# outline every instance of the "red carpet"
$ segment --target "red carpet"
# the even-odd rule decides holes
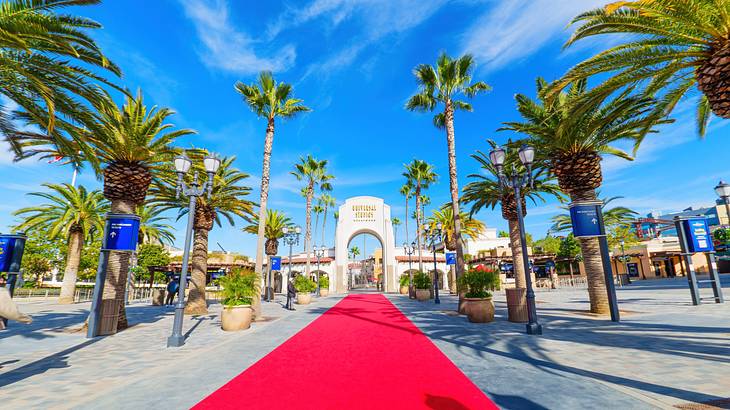
[[[450,409],[456,410],[497,408],[428,338],[387,299],[379,294],[348,296],[308,326],[215,392],[196,405],[195,409],[223,409],[232,408],[265,409]]]

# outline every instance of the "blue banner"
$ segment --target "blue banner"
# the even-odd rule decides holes
[[[281,262],[282,258],[277,256],[273,256],[272,258],[271,256],[271,270],[274,271],[280,271],[281,269]]]
[[[707,220],[704,218],[693,218],[691,219],[683,220],[684,228],[687,235],[688,248],[688,252],[692,253],[705,252],[711,252],[714,248]]]
[[[448,253],[445,254],[446,262],[447,265],[455,265],[456,263],[456,255],[457,254],[448,252]]]
[[[139,217],[131,214],[108,214],[107,217],[105,232],[106,236],[104,250],[128,251],[135,251],[137,246],[139,231]]]
[[[591,204],[572,204],[570,207],[570,214],[573,233],[575,237],[592,237],[604,235],[600,225],[600,220],[601,204],[599,203]]]

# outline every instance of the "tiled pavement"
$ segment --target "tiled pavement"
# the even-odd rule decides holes
[[[448,295],[438,307],[429,302],[417,303],[396,294],[388,297],[422,329],[478,386],[503,408],[665,408],[691,401],[710,401],[730,397],[730,304],[691,306],[684,279],[637,283],[619,290],[623,319],[619,325],[585,314],[587,299],[585,290],[538,291],[538,307],[545,330],[541,337],[524,335],[524,326],[507,322],[503,294],[496,294],[497,319],[488,325],[469,324],[465,318],[451,314],[457,301]],[[279,303],[264,304],[268,321],[254,324],[249,332],[225,333],[219,329],[219,305],[213,305],[209,316],[186,319],[185,329],[190,335],[184,348],[168,349],[164,346],[172,324],[172,308],[131,305],[128,311],[133,327],[115,336],[90,340],[72,330],[83,323],[89,304],[58,306],[48,303],[25,303],[22,308],[36,318],[32,326],[15,325],[0,334],[0,398],[2,408],[140,408],[173,409],[189,407],[283,342],[341,299],[335,296],[322,299],[293,313],[283,310]],[[730,298],[730,277],[724,275],[725,294]]]

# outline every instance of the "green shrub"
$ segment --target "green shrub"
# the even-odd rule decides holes
[[[313,292],[316,288],[316,283],[312,280],[302,275],[296,275],[294,282],[294,286],[297,292],[301,292],[306,293]]]
[[[236,268],[231,270],[228,274],[219,278],[218,282],[223,288],[222,292],[223,298],[222,303],[226,306],[231,306],[250,305],[257,294],[260,286],[259,277],[254,271],[248,269]]]
[[[414,275],[413,281],[416,289],[426,290],[432,288],[432,282],[431,277],[427,274],[423,272],[419,272]]]
[[[323,274],[319,276],[319,282],[320,288],[327,289],[329,288],[329,279],[327,275],[325,274]]]
[[[473,298],[487,298],[492,296],[489,290],[499,289],[501,283],[500,282],[499,274],[495,271],[480,267],[468,271],[464,276],[464,282],[466,285],[467,291],[464,297]]]
[[[409,285],[410,278],[408,274],[404,274],[400,276],[399,283],[400,287],[408,287]]]

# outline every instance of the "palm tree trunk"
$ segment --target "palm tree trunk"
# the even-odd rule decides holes
[[[513,268],[515,280],[515,288],[526,288],[526,282],[525,269],[521,244],[518,221],[514,220],[509,220],[508,223],[509,229],[510,243],[513,261]]]
[[[70,232],[68,243],[68,253],[63,281],[60,294],[58,301],[59,304],[69,304],[73,303],[80,260],[83,248],[83,232],[74,230]]]
[[[108,316],[113,316],[114,312],[107,312],[110,301],[114,301],[118,307],[117,316],[117,331],[125,330],[128,326],[126,315],[124,295],[127,282],[127,277],[129,273],[130,263],[132,256],[130,252],[110,251],[106,274],[106,279],[104,284],[101,311],[101,317]],[[111,213],[134,214],[136,206],[133,201],[119,199],[111,200]]]
[[[324,207],[323,217],[322,236],[321,245],[324,246],[325,246],[325,230],[328,207],[326,203]]]
[[[406,243],[410,243],[409,240],[408,223],[409,215],[408,210],[409,198],[407,195],[405,198],[405,231]]]
[[[319,213],[315,213],[315,223],[314,228],[313,241],[318,236],[317,234],[319,223]]]
[[[262,277],[265,241],[265,230],[267,203],[270,177],[270,162],[273,145],[275,123],[273,118],[269,118],[266,130],[263,158],[260,199],[259,204],[259,220],[257,236],[257,248],[255,266],[255,271]],[[255,319],[261,317],[260,294],[260,292],[254,297],[252,302],[253,314]]]
[[[305,273],[307,278],[309,278],[310,272],[310,264],[311,242],[311,212],[312,200],[314,189],[313,183],[311,181],[308,186],[308,189],[306,197],[306,216],[305,225],[306,223],[304,246],[305,244],[306,262]]]
[[[419,271],[423,272],[422,242],[421,237],[421,226],[420,219],[421,211],[420,184],[418,184],[416,188],[416,219],[417,229],[416,233],[418,249],[418,253]]]
[[[580,244],[586,275],[590,304],[590,312],[598,314],[609,314],[609,310],[607,290],[604,276],[604,272],[599,243],[598,238],[578,238]],[[571,198],[572,202],[586,200],[596,200],[595,190],[586,190],[571,193]]]
[[[452,213],[454,218],[454,236],[456,243],[456,277],[459,278],[463,274],[464,266],[464,257],[461,233],[461,226],[459,202],[459,194],[455,148],[454,115],[451,99],[447,99],[445,110],[447,138],[449,173]]]
[[[199,228],[194,231],[194,242],[193,247],[191,276],[189,296],[185,308],[185,314],[192,315],[200,315],[208,313],[205,293],[207,270],[208,238],[209,230]]]

